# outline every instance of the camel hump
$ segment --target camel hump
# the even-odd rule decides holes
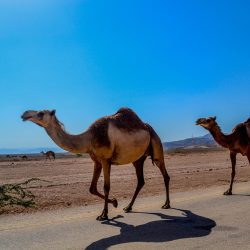
[[[245,125],[244,123],[241,123],[237,125],[233,128],[232,132],[235,132],[240,131],[244,129]]]
[[[240,142],[244,145],[248,145],[250,142],[250,128],[247,122],[246,122],[238,124],[233,130],[233,133],[237,134],[239,136],[240,140]]]
[[[150,135],[150,140],[149,153],[152,159],[152,161],[153,163],[157,161],[164,161],[164,155],[162,143],[160,138],[153,128],[148,124],[145,124],[147,127],[149,131]]]
[[[93,143],[101,146],[110,146],[110,139],[108,135],[108,131],[109,125],[110,123],[119,129],[120,129],[126,132],[135,132],[139,130],[148,130],[148,128],[132,109],[126,108],[120,108],[116,113],[111,115],[100,118],[93,123],[89,128],[88,130],[92,133],[93,137]]]
[[[118,113],[131,113],[135,115],[136,115],[134,111],[131,109],[126,107],[122,107],[117,111],[116,115]]]
[[[135,122],[138,123],[142,123],[144,124],[138,116],[132,109],[124,107],[120,108],[113,116],[110,116],[114,118],[114,119],[119,121],[121,119],[125,120],[129,120],[135,123]]]
[[[120,108],[117,112],[116,114],[110,116],[110,122],[116,126],[117,128],[122,129],[128,132],[132,132],[138,130],[148,130],[147,126],[145,124],[132,109],[128,108]]]

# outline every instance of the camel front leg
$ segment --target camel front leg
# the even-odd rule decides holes
[[[137,186],[135,192],[131,201],[123,210],[126,212],[130,212],[132,209],[132,207],[137,196],[144,185],[145,184],[144,177],[143,169],[144,165],[144,160],[145,162],[146,157],[143,156],[142,158],[135,162],[133,164],[135,168],[137,177]]]
[[[108,218],[108,204],[109,198],[108,200],[110,188],[110,176],[111,164],[107,162],[103,162],[102,164],[104,176],[104,208],[100,216],[97,217],[97,220],[101,221],[109,219]]]
[[[102,169],[102,165],[100,163],[96,162],[95,162],[94,166],[94,170],[91,184],[89,189],[90,193],[99,197],[103,199],[106,197],[97,190],[97,185]],[[113,204],[114,207],[117,207],[118,205],[118,203],[116,199],[114,198],[112,199],[108,199],[108,202]]]
[[[232,195],[232,191],[233,183],[235,175],[236,159],[236,154],[238,154],[234,152],[230,152],[230,157],[232,166],[231,179],[230,185],[228,190],[225,193],[224,191],[224,195]]]

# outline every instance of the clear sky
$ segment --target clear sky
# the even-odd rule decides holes
[[[26,109],[56,109],[58,118],[64,123],[67,130],[72,133],[79,133],[86,129],[94,120],[102,116],[114,113],[119,107],[127,106],[135,110],[142,119],[152,125],[164,141],[171,141],[193,136],[198,136],[207,133],[204,129],[194,126],[195,120],[200,117],[215,115],[224,132],[229,132],[238,123],[247,119],[250,115],[250,1],[246,0],[231,1],[227,0],[182,1],[148,0],[81,0],[0,0],[0,111],[1,115],[0,132],[0,148],[38,147],[42,146],[49,147],[54,145],[43,129],[31,123],[23,123],[19,117]]]

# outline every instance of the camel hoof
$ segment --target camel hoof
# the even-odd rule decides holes
[[[228,190],[225,192],[224,191],[224,195],[232,195],[232,191]]]
[[[96,220],[101,221],[103,221],[108,220],[108,216],[106,215],[101,215],[97,217]]]
[[[122,209],[127,213],[131,211],[132,211],[132,207],[130,206],[128,206]]]
[[[112,202],[113,205],[116,209],[118,206],[118,201],[114,198],[113,197]]]
[[[165,204],[160,208],[164,209],[168,209],[171,208],[170,205],[171,204]]]

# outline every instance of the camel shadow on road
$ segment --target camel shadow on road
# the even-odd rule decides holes
[[[162,213],[155,213],[137,212],[135,213],[142,214],[154,215],[159,216],[160,220],[151,221],[147,223],[140,225],[135,226],[127,224],[123,222],[117,220],[124,217],[120,215],[102,223],[108,225],[118,227],[120,228],[120,234],[101,239],[90,244],[86,249],[90,250],[97,249],[106,249],[113,246],[125,243],[134,242],[143,242],[154,243],[166,242],[181,239],[188,238],[203,237],[211,234],[212,228],[216,226],[216,222],[214,220],[195,214],[188,210],[180,209],[174,209],[182,212],[182,216],[176,216],[166,215]]]

